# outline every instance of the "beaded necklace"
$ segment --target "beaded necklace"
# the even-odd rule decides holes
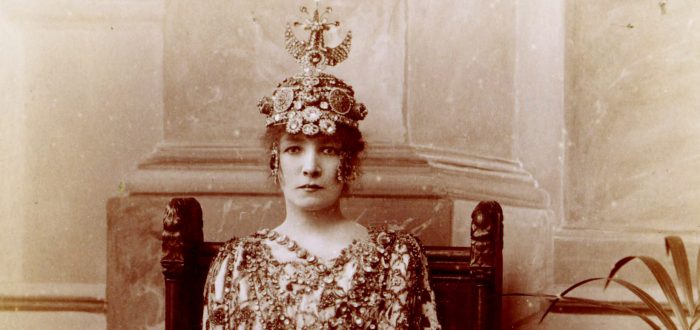
[[[335,300],[334,298],[344,298],[347,294],[344,289],[339,286],[337,281],[344,271],[346,265],[350,259],[349,255],[354,246],[357,244],[358,240],[353,240],[351,244],[342,250],[338,256],[329,260],[333,264],[329,267],[321,261],[321,259],[310,253],[296,242],[287,236],[280,234],[273,230],[268,229],[264,229],[256,233],[256,236],[262,237],[275,242],[284,247],[299,258],[307,262],[307,271],[301,273],[297,272],[293,273],[292,276],[284,276],[283,279],[287,281],[285,288],[280,288],[278,283],[277,291],[284,294],[285,289],[289,292],[295,292],[300,289],[308,293],[315,291],[321,288],[323,291],[320,308],[325,308],[331,305]],[[267,275],[274,277],[277,272],[277,268],[282,264],[274,258],[268,246],[264,246],[271,262],[275,266]]]

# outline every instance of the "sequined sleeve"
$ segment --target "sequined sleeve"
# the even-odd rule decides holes
[[[379,328],[416,329],[440,329],[436,311],[435,298],[428,279],[427,259],[420,243],[413,236],[401,234],[394,244],[390,262],[391,270],[388,283],[389,291],[393,293],[392,301],[387,311],[386,317],[382,322],[384,326]]]
[[[224,309],[227,303],[224,296],[225,277],[231,278],[231,272],[233,267],[229,268],[228,265],[235,263],[234,258],[236,254],[236,240],[231,240],[223,246],[211,264],[209,270],[204,289],[204,304],[202,320],[202,329],[207,330],[220,330],[228,328],[228,316]]]
[[[440,329],[440,326],[437,317],[434,292],[430,286],[427,258],[421,244],[417,240],[413,240],[413,243],[417,252],[416,259],[419,261],[415,268],[416,270],[416,278],[419,289],[415,291],[415,313],[418,327],[424,329]]]

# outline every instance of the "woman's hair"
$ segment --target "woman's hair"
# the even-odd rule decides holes
[[[351,127],[344,125],[337,125],[336,131],[332,137],[339,139],[341,146],[341,163],[339,166],[339,179],[346,183],[356,178],[360,172],[360,154],[364,151],[365,145],[361,132],[356,128]],[[275,125],[267,128],[263,137],[264,148],[270,151],[270,158],[269,165],[274,177],[277,165],[278,167],[278,160],[274,157],[279,157],[278,150],[274,150],[278,144],[283,134],[286,133],[285,125]]]

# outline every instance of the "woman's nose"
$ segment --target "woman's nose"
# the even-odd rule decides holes
[[[305,156],[302,171],[304,176],[316,177],[321,174],[321,169],[318,163],[318,154],[314,151],[309,151]]]

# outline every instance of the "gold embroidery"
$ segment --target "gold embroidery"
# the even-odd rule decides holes
[[[420,245],[413,236],[389,231],[371,231],[368,239],[354,242],[337,257],[325,263],[299,247],[297,243],[273,231],[265,230],[245,238],[227,242],[211,266],[205,290],[205,301],[210,316],[204,320],[206,325],[222,325],[224,329],[383,329],[387,328],[406,329],[440,329],[435,313],[434,296],[427,280],[426,260]],[[291,261],[281,262],[274,258],[267,242],[273,241],[283,246],[299,258]],[[220,271],[225,271],[223,286],[223,298],[220,302],[215,299],[215,278]],[[223,260],[228,260],[226,270],[220,270]]]

